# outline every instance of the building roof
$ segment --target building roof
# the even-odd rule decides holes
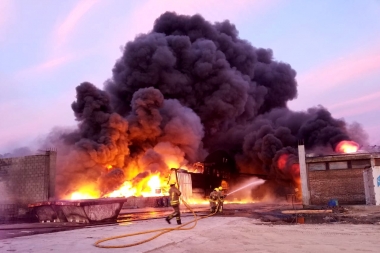
[[[380,158],[380,153],[364,153],[356,152],[358,153],[340,154],[322,155],[318,156],[314,156],[311,154],[307,154],[306,157],[306,163],[322,162],[337,161],[357,160],[361,160],[375,158]]]

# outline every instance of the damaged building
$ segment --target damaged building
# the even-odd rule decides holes
[[[303,205],[327,205],[330,200],[335,200],[341,205],[380,205],[380,152],[359,151],[354,153],[340,154],[317,155],[310,153],[305,153],[305,147],[302,145],[299,146],[300,169],[302,192],[302,201]]]

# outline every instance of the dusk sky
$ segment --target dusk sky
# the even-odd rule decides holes
[[[237,26],[240,38],[247,40],[255,47],[272,48],[276,60],[288,63],[297,71],[298,98],[288,104],[292,110],[301,111],[317,105],[323,105],[337,118],[344,118],[348,124],[359,122],[368,134],[370,144],[380,144],[380,0],[321,0],[317,1],[267,0],[263,1],[255,0],[218,1],[212,0],[69,0],[62,1],[44,0],[0,0],[0,154],[10,152],[17,147],[31,146],[57,126],[64,127],[76,126],[71,104],[75,99],[75,87],[84,81],[89,81],[102,89],[105,80],[111,77],[113,64],[121,55],[121,50],[127,41],[133,40],[136,35],[150,31],[156,18],[166,11],[174,11],[179,14],[193,15],[198,13],[211,22],[218,22],[228,19]]]

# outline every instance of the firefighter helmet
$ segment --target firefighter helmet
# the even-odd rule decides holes
[[[216,188],[213,190],[218,191],[219,191],[219,188]]]
[[[221,185],[218,189],[219,189],[219,191],[223,190],[222,186]]]
[[[172,179],[169,181],[169,185],[175,185],[176,184],[176,180]]]

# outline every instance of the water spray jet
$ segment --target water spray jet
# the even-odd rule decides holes
[[[249,186],[253,185],[256,186],[263,184],[266,181],[261,179],[260,179],[258,180],[253,182],[246,185],[235,190],[231,192],[226,195],[227,196],[234,193],[246,188]]]

